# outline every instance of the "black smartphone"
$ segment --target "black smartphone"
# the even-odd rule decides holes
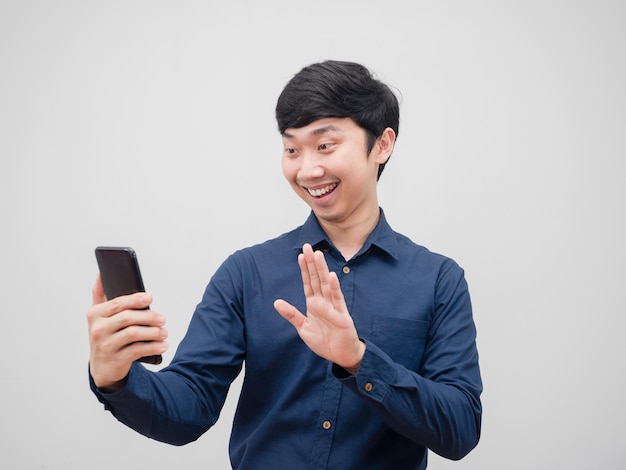
[[[145,292],[144,286],[136,253],[131,247],[125,247],[100,246],[95,249],[95,253],[107,301],[119,296],[132,294],[138,292]],[[154,355],[140,358],[138,361],[157,365],[162,362],[162,355]]]

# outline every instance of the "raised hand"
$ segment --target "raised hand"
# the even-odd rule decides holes
[[[298,261],[301,271],[307,310],[306,315],[302,313],[295,307],[284,300],[278,298],[274,303],[275,309],[295,327],[300,337],[310,349],[318,355],[344,368],[354,374],[358,369],[365,350],[365,344],[360,341],[355,327],[346,305],[337,275],[329,270],[322,252],[318,251],[314,252],[310,244],[304,244],[303,253],[299,255]]]

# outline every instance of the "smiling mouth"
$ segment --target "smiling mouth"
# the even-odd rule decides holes
[[[331,192],[337,187],[337,183],[333,183],[321,188],[315,189],[306,188],[310,195],[317,198],[325,195]]]

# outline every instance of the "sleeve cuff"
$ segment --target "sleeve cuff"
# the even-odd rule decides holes
[[[390,385],[396,377],[396,366],[389,356],[372,343],[366,342],[366,347],[362,362],[356,375],[352,375],[345,369],[333,363],[332,374],[346,386],[358,394],[378,402],[382,402],[386,395]]]
[[[88,374],[90,388],[97,398],[105,407],[108,410],[112,409],[112,405],[115,403],[120,403],[134,399],[141,394],[141,390],[145,388],[145,379],[144,381],[142,372],[146,370],[140,364],[134,363],[129,371],[126,383],[122,388],[114,392],[107,392],[97,387],[90,372]]]

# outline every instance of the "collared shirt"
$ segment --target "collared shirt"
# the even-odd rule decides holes
[[[470,298],[462,269],[451,259],[433,253],[390,229],[382,210],[380,220],[359,252],[347,262],[326,236],[312,213],[304,225],[273,240],[233,253],[214,274],[169,367],[153,373],[137,363],[132,366],[126,386],[118,392],[105,394],[90,383],[99,400],[121,421],[144,435],[179,446],[196,439],[214,424],[223,405],[229,386],[245,363],[245,376],[233,426],[229,449],[232,466],[237,469],[368,469],[425,469],[428,448],[447,458],[460,459],[478,443],[481,423],[481,382]],[[337,273],[349,312],[367,349],[356,376],[314,354],[299,338],[294,328],[273,309],[274,300],[281,297],[305,313],[305,301],[297,257],[306,242],[323,251],[330,270]]]

